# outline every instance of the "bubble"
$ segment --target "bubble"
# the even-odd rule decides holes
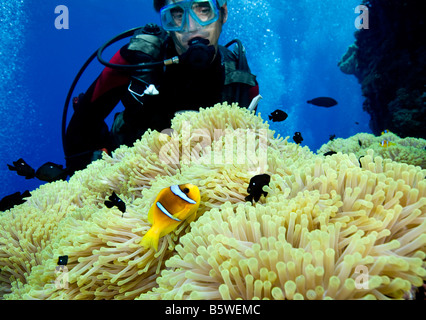
[[[20,181],[22,177],[18,177],[7,168],[6,163],[10,163],[20,158],[24,152],[29,152],[27,142],[27,138],[34,121],[34,105],[28,96],[25,87],[22,85],[26,60],[21,53],[25,44],[25,39],[26,25],[28,21],[24,4],[24,1],[14,0],[3,1],[0,10],[0,21],[1,23],[0,34],[0,106],[0,180],[9,182],[0,184],[0,198],[17,191],[15,181]]]

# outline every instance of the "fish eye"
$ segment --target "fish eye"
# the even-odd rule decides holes
[[[183,192],[186,194],[189,193],[190,190],[188,188],[184,188]]]

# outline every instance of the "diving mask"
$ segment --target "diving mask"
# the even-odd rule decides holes
[[[184,31],[185,25],[189,24],[189,14],[192,19],[202,27],[204,27],[213,23],[219,19],[219,10],[215,0],[186,0],[167,5],[161,9],[160,13],[162,26],[167,31],[178,31],[176,32]],[[223,1],[218,1],[220,6],[227,2],[222,0]]]

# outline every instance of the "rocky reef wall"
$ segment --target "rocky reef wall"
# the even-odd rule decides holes
[[[339,62],[339,66],[344,73],[355,75],[361,84],[364,97],[363,109],[371,115],[370,127],[375,135],[387,128],[401,137],[417,137],[426,138],[425,122],[426,118],[426,42],[424,41],[426,32],[424,10],[424,2],[417,0],[372,0],[368,1],[363,0],[363,5],[367,6],[369,19],[368,29],[361,29],[356,31],[355,36],[356,40]]]

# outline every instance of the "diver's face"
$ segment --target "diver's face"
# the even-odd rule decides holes
[[[202,26],[195,21],[189,14],[188,17],[188,22],[186,26],[183,31],[174,32],[170,32],[171,35],[174,41],[177,52],[180,55],[186,51],[189,47],[188,42],[192,39],[198,37],[204,38],[209,40],[210,44],[214,46],[217,52],[219,38],[222,31],[222,25],[226,22],[228,13],[227,6],[225,3],[223,13],[224,14],[220,14],[219,19],[212,23],[206,26]],[[174,3],[182,2],[184,0],[167,0],[166,5]]]

